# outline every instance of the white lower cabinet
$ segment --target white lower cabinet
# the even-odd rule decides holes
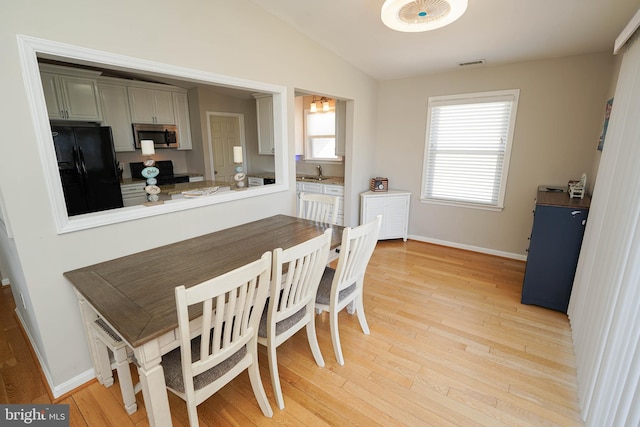
[[[344,226],[344,186],[340,185],[324,184],[308,182],[296,182],[296,187],[298,200],[300,192],[309,193],[334,195],[339,197],[339,203],[337,221],[337,225]],[[299,211],[299,201],[297,204],[297,215],[300,215]]]
[[[379,240],[401,238],[406,242],[408,237],[408,221],[411,193],[406,191],[394,190],[390,190],[386,192],[376,192],[368,191],[361,194],[361,225],[372,220],[378,215],[382,214],[382,222],[379,236]]]
[[[147,201],[147,196],[145,190],[146,182],[142,181],[134,183],[121,184],[121,190],[123,202],[124,207],[139,205]]]

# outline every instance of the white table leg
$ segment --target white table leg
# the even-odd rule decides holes
[[[79,304],[81,317],[82,317],[86,336],[95,373],[99,383],[108,387],[113,384],[113,377],[108,357],[108,353],[106,347],[97,347],[90,325],[98,318],[97,314],[87,301],[77,291],[76,293]]]
[[[138,363],[138,370],[144,401],[148,416],[150,427],[172,426],[172,422],[165,380],[162,366],[160,365],[161,357],[160,349],[157,340],[154,340],[134,349],[134,354]]]

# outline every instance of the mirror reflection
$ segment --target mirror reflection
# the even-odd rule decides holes
[[[115,70],[95,64],[79,64],[64,58],[45,58],[38,61],[67,210],[69,216],[143,204],[160,203],[166,201],[275,183],[273,116],[273,99],[272,94],[155,76],[132,71]]]

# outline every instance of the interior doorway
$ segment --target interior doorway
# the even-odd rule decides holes
[[[244,148],[245,144],[244,137],[244,115],[233,113],[207,112],[208,131],[210,160],[210,168],[213,172],[212,180],[233,183],[234,181],[235,167],[239,165],[234,163],[233,152],[233,146],[240,146]],[[243,156],[243,163],[240,165],[246,170]]]

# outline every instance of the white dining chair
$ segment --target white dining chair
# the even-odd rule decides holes
[[[329,313],[330,319],[330,329],[335,356],[340,365],[345,365],[339,337],[338,322],[338,313],[346,307],[350,314],[356,313],[363,332],[368,335],[370,331],[365,316],[363,302],[363,288],[365,272],[378,240],[382,215],[378,215],[374,220],[354,228],[346,227],[343,231],[341,246],[337,265],[335,270],[327,265],[320,283],[315,302],[317,312],[325,311]]]
[[[339,197],[330,195],[307,193],[301,192],[299,195],[299,216],[303,218],[329,224],[337,224],[339,203]]]
[[[137,411],[137,406],[135,394],[141,390],[140,385],[134,386],[129,366],[130,360],[129,354],[130,350],[122,338],[101,318],[98,318],[90,324],[91,335],[94,341],[95,361],[95,365],[96,375],[100,383],[108,387],[112,386],[114,382],[112,372],[113,368],[109,351],[113,355],[114,363],[118,376],[118,380],[122,396],[125,409],[130,415]]]
[[[268,401],[260,378],[257,347],[257,330],[269,290],[272,254],[268,251],[258,260],[220,276],[188,288],[181,286],[175,288],[180,340],[180,347],[163,356],[161,364],[164,370],[166,385],[169,390],[186,401],[190,426],[198,427],[197,406],[245,370],[248,370],[251,386],[264,416],[272,417],[273,413]],[[199,314],[197,319],[190,319],[189,311]]]
[[[285,250],[279,248],[273,251],[272,281],[268,305],[263,312],[258,333],[258,342],[267,347],[268,358],[272,383],[277,404],[280,409],[284,409],[284,402],[279,377],[276,348],[305,326],[310,347],[314,358],[318,366],[323,367],[324,361],[319,346],[315,330],[315,319],[314,308],[315,298],[320,280],[327,262],[332,233],[332,229],[327,229],[322,235]]]

